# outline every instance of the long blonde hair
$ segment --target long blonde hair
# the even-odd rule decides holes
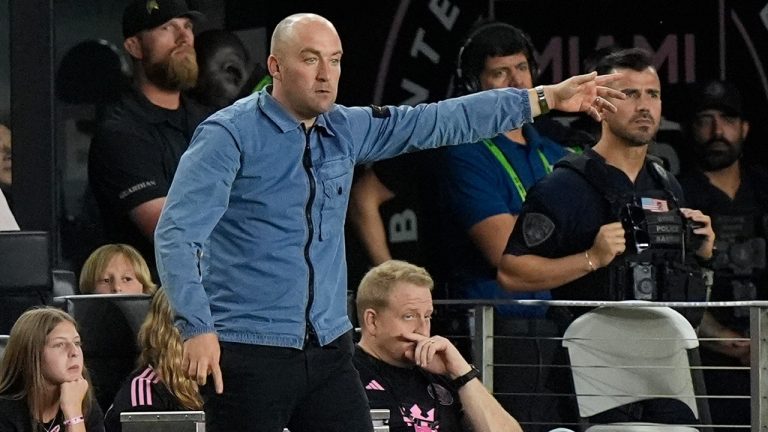
[[[138,362],[140,366],[151,365],[158,374],[165,385],[184,407],[191,410],[199,410],[203,406],[196,382],[186,377],[182,368],[183,348],[183,341],[178,329],[174,325],[174,313],[165,291],[161,288],[156,291],[153,297],[149,311],[140,329],[138,336],[138,343],[141,350]]]
[[[138,250],[127,244],[116,243],[103,245],[92,252],[83,265],[80,276],[79,283],[80,294],[92,294],[95,289],[97,281],[105,271],[111,260],[114,256],[120,254],[126,258],[131,264],[133,268],[137,279],[142,285],[144,294],[151,294],[155,292],[157,288],[156,284],[152,280],[151,274],[146,261]]]
[[[50,401],[50,395],[46,394],[46,381],[43,375],[43,352],[45,348],[48,334],[61,322],[70,322],[77,328],[75,320],[67,313],[60,309],[45,306],[28,310],[19,317],[11,329],[10,336],[0,364],[0,398],[16,400],[26,399],[34,425],[41,422],[46,403]],[[94,402],[87,370],[84,366],[82,375],[89,383],[89,388],[82,406],[83,412],[87,413]]]

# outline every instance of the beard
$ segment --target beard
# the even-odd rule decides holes
[[[639,118],[645,118],[651,120],[652,123],[642,127],[638,130],[630,130],[630,128],[623,125],[618,125],[615,127],[610,127],[615,135],[620,138],[630,147],[639,147],[647,145],[653,142],[653,140],[658,130],[659,122],[650,115],[639,115],[630,119],[630,124]]]
[[[185,46],[174,49],[166,58],[159,61],[153,61],[147,57],[142,61],[147,79],[151,82],[164,90],[179,91],[190,89],[196,84],[198,75],[198,68],[196,60],[196,56],[193,48]]]
[[[742,142],[732,142],[724,138],[716,138],[707,141],[699,147],[698,156],[700,166],[705,171],[717,171],[729,167],[741,157],[742,151]]]

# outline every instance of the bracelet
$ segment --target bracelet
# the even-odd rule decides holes
[[[63,424],[65,426],[75,425],[84,422],[84,416],[80,416],[71,418],[64,421]]]
[[[585,251],[585,257],[590,271],[592,272],[596,271],[596,268],[590,258],[588,251]]]

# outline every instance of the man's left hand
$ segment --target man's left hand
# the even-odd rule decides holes
[[[702,213],[701,211],[687,208],[681,208],[680,210],[684,216],[691,221],[696,222],[699,227],[694,229],[693,233],[703,237],[702,245],[697,249],[696,254],[701,258],[707,260],[712,258],[715,239],[715,234],[713,230],[710,217]]]

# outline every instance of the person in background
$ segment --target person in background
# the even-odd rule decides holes
[[[152,244],[154,231],[181,154],[186,150],[196,127],[206,114],[206,110],[181,94],[183,90],[191,88],[196,84],[198,73],[194,44],[194,23],[204,17],[200,12],[189,10],[184,0],[132,0],[123,11],[124,47],[132,60],[134,81],[131,89],[122,96],[121,100],[106,107],[95,132],[89,152],[88,167],[88,182],[100,210],[106,242],[130,244],[142,253],[154,274],[155,262]]]
[[[431,335],[431,322],[433,311],[432,296],[433,280],[425,269],[403,261],[389,260],[371,269],[363,278],[357,292],[356,302],[362,337],[355,348],[354,361],[372,409],[388,409],[390,413],[389,429],[394,432],[421,431],[523,431],[517,421],[496,401],[479,380],[479,372],[465,360],[454,345],[446,338]]]
[[[81,294],[151,294],[155,292],[157,286],[152,280],[148,266],[144,258],[135,248],[125,244],[108,244],[97,248],[87,259],[80,273],[79,288]]]
[[[266,71],[258,64],[251,68],[249,58],[246,49],[241,40],[235,33],[219,29],[203,31],[195,37],[195,48],[199,69],[197,84],[188,91],[189,96],[213,112],[232,104],[237,100],[248,95],[253,91],[256,81],[264,77]]]
[[[114,402],[106,412],[105,420],[106,432],[118,432],[122,430],[119,416],[122,412],[167,411],[201,410],[203,405],[198,389],[197,383],[186,376],[182,363],[183,340],[174,324],[174,313],[162,288],[154,293],[148,314],[139,330],[138,345],[141,351],[138,362],[140,367],[128,377],[116,394]]]
[[[349,288],[354,291],[364,275],[371,267],[395,258],[428,268],[433,278],[438,279],[442,273],[439,269],[441,262],[436,251],[439,232],[436,199],[434,192],[434,174],[432,169],[438,150],[426,150],[402,155],[362,166],[356,168],[351,186],[346,228],[348,279]]]
[[[615,52],[601,59],[597,67],[598,73],[619,72],[623,76],[609,85],[626,95],[625,100],[613,100],[618,111],[604,114],[601,137],[593,148],[559,162],[554,171],[531,189],[506,247],[498,269],[498,279],[501,286],[512,291],[552,290],[553,298],[560,300],[660,300],[662,295],[678,294],[685,300],[706,301],[706,291],[703,273],[697,261],[712,258],[715,235],[709,217],[698,210],[687,208],[679,183],[655,160],[647,157],[647,149],[658,129],[661,116],[661,84],[649,53],[639,47]],[[630,421],[668,422],[690,424],[696,420],[687,405],[679,401],[654,398],[630,404],[598,414],[589,421],[596,423]],[[643,222],[657,221],[649,230],[659,228],[652,233],[678,233],[670,236],[651,236],[648,231],[640,232]],[[571,308],[560,324],[562,331],[582,309]],[[569,379],[552,377],[552,385],[563,385]],[[646,275],[666,277],[651,280],[656,291],[647,290],[651,284]],[[683,233],[689,229],[696,237],[689,239]]]
[[[537,90],[502,89],[421,106],[346,107],[335,103],[344,51],[337,31],[327,19],[314,14],[294,14],[280,21],[273,32],[268,67],[274,84],[212,115],[200,125],[188,150],[183,154],[155,233],[158,270],[177,316],[177,323],[185,340],[185,367],[203,388],[208,432],[243,430],[340,431],[345,430],[368,431],[373,428],[364,392],[351,360],[353,345],[347,306],[343,227],[354,165],[391,157],[409,151],[454,144],[518,127],[551,106],[568,111],[588,110],[600,119],[594,103],[596,95],[624,97],[602,85],[618,76],[581,75]],[[614,106],[602,101],[599,108],[610,110]],[[242,413],[270,413],[254,417]],[[214,382],[205,387],[209,374]]]
[[[15,231],[20,229],[11,211],[11,196],[10,196],[12,181],[12,151],[11,130],[0,117],[0,231]]]
[[[496,282],[496,271],[505,247],[530,188],[552,171],[553,165],[572,149],[548,137],[556,121],[545,122],[546,115],[534,122],[470,144],[445,148],[438,159],[437,191],[440,195],[439,206],[444,235],[441,241],[448,253],[450,273],[447,282],[450,298],[475,299],[552,299],[549,291],[518,292],[505,290]],[[496,368],[494,375],[494,388],[502,405],[521,422],[541,423],[555,422],[557,397],[544,395],[547,391],[542,385],[547,379],[549,369],[541,365],[550,365],[557,346],[546,339],[557,336],[557,327],[546,318],[547,306],[498,305],[494,321],[494,333],[502,337],[495,342],[494,363],[520,365]],[[480,22],[469,34],[460,48],[457,61],[456,84],[462,93],[469,94],[484,90],[504,88],[530,88],[537,84],[539,73],[534,46],[528,34],[516,27],[503,22]],[[542,394],[535,403],[527,394]],[[544,425],[531,425],[530,432],[538,431]]]
[[[19,317],[13,327],[0,363],[0,431],[5,432],[87,432],[104,432],[103,415],[91,392],[87,370],[84,364],[80,338],[74,319],[64,311],[50,306],[28,310]]]
[[[695,169],[681,176],[680,181],[688,204],[710,215],[717,238],[715,245],[717,251],[711,266],[715,272],[710,301],[751,301],[768,299],[768,283],[766,271],[766,241],[768,234],[765,222],[768,215],[768,172],[761,166],[749,162],[742,157],[750,126],[743,109],[741,94],[732,82],[713,80],[693,86],[690,95],[691,108],[686,125],[687,142],[695,159]],[[708,308],[698,329],[699,337],[717,339],[701,341],[701,359],[703,365],[716,367],[704,370],[707,393],[711,395],[750,396],[750,372],[741,370],[721,369],[749,365],[751,352],[749,340],[738,340],[749,337],[750,319],[748,308]],[[713,423],[723,425],[744,425],[750,422],[750,399],[714,398],[709,400]]]
[[[7,201],[3,193],[2,189],[0,189],[0,231],[17,231],[20,229],[18,225]]]
[[[9,192],[12,182],[12,142],[11,129],[6,125],[0,122],[0,191]]]

